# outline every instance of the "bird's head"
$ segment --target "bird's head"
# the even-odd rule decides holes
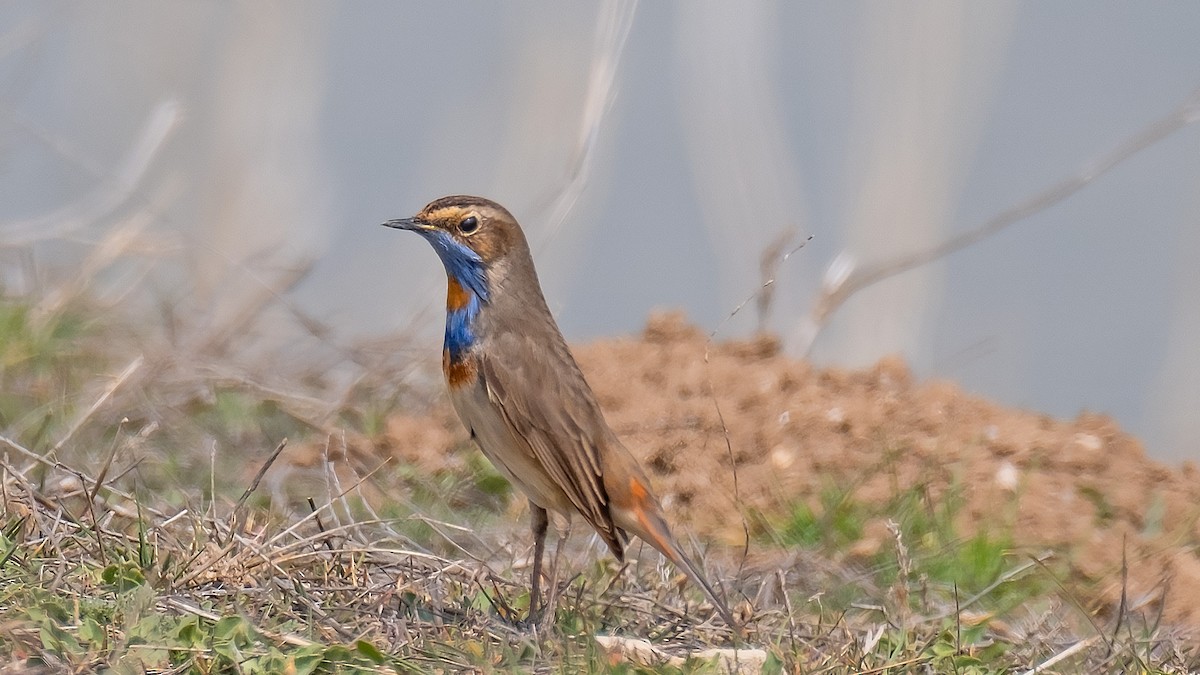
[[[485,302],[488,298],[488,269],[503,264],[511,252],[528,249],[523,233],[513,216],[502,206],[484,198],[468,196],[447,196],[430,203],[413,217],[387,221],[382,225],[416,232],[429,241],[441,259],[449,276],[465,288],[471,290]]]

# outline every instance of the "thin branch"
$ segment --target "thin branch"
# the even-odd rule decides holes
[[[50,454],[57,453],[100,408],[111,399],[115,392],[125,384],[144,364],[144,356],[140,355],[131,361],[117,378],[89,408],[73,422],[69,430],[50,450]]]
[[[1101,639],[1101,635],[1094,635],[1076,643],[1070,647],[1037,665],[1033,668],[1023,673],[1023,675],[1036,675],[1045,671],[1060,662],[1073,656],[1090,647],[1097,641]]]
[[[0,228],[0,240],[5,248],[23,247],[35,242],[59,237],[102,219],[125,204],[136,195],[150,165],[164,145],[182,117],[180,104],[174,100],[167,100],[158,104],[148,118],[137,140],[119,164],[115,176],[100,175],[103,181],[92,193],[79,201],[39,217],[6,225]],[[13,120],[34,136],[46,142],[60,154],[91,170],[92,163],[78,158],[77,154],[57,140],[47,131],[40,128],[36,123],[14,114]]]
[[[250,484],[243,493],[233,508],[231,522],[235,524],[231,530],[233,534],[240,534],[244,524],[240,520],[241,511],[250,496],[257,488],[265,474],[280,455],[287,445],[288,439],[284,438],[279,443],[267,460],[263,463]]]
[[[190,614],[214,622],[221,620],[222,616],[213,612],[207,611],[178,599],[167,597],[164,601],[166,605],[184,613]],[[267,637],[290,645],[302,647],[312,646],[316,643],[296,635],[274,631],[258,625],[254,625],[255,631]]]
[[[601,127],[614,97],[614,86],[619,65],[637,8],[637,0],[611,0],[602,7],[596,30],[596,55],[592,62],[588,78],[588,85],[577,143],[570,159],[566,181],[552,198],[547,231],[541,244],[551,240],[558,234],[582,192],[588,178]]]
[[[872,265],[835,274],[832,267],[810,318],[811,324],[804,351],[808,351],[831,315],[855,293],[884,280],[954,253],[983,240],[1014,224],[1048,209],[1067,199],[1128,159],[1190,125],[1200,121],[1200,90],[1196,90],[1186,101],[1165,117],[1156,121],[1120,144],[1108,154],[1085,166],[1076,174],[1058,182],[1000,213],[976,228],[959,233],[936,245]]]

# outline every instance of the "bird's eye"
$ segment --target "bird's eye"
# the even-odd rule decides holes
[[[459,223],[459,231],[466,236],[472,234],[478,230],[479,226],[478,218],[473,215],[465,218]]]

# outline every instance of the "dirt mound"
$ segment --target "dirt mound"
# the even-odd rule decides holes
[[[654,316],[640,337],[603,340],[577,347],[575,353],[614,429],[647,468],[672,519],[699,535],[737,546],[744,538],[742,514],[783,514],[800,502],[819,510],[821,492],[835,485],[863,503],[883,504],[899,491],[921,486],[935,498],[953,491],[963,501],[959,516],[964,533],[1006,522],[1016,545],[1034,550],[1053,548],[1067,557],[1076,576],[1093,583],[1100,600],[1114,602],[1120,593],[1122,551],[1128,557],[1130,597],[1151,597],[1168,587],[1167,617],[1200,625],[1200,559],[1195,552],[1200,536],[1200,475],[1190,463],[1176,471],[1147,459],[1140,444],[1103,415],[1085,414],[1070,421],[994,405],[945,382],[916,383],[901,359],[886,358],[868,370],[819,369],[782,354],[774,338],[714,344],[677,314]],[[444,403],[427,418],[395,419],[380,448],[428,469],[461,461],[445,451],[466,438]],[[866,553],[886,543],[878,528],[870,528],[853,550]]]

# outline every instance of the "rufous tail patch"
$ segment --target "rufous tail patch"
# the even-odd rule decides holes
[[[643,531],[638,535],[649,540],[651,544],[670,559],[675,561],[674,549],[669,532],[656,512],[658,506],[650,499],[648,489],[636,478],[631,478],[629,484],[630,492],[633,498],[633,510]]]

